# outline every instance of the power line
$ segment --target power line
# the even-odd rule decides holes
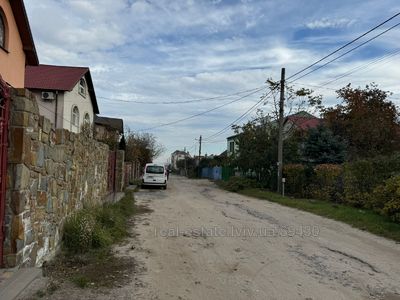
[[[162,127],[172,125],[191,119],[208,113],[214,111],[218,109],[239,101],[250,96],[259,92],[264,89],[265,89],[265,86],[254,91],[239,98],[213,108],[184,118],[170,122],[161,124],[156,126],[139,130],[137,131],[146,131],[151,130]]]
[[[320,62],[330,57],[336,53],[357,41],[388,22],[396,17],[400,15],[399,12],[388,19],[369,30],[368,31],[349,42],[327,55],[305,68],[301,70],[290,76],[287,80],[292,78],[300,74],[316,65]],[[377,35],[371,38],[359,45],[349,50],[337,57],[318,67],[295,79],[290,83],[292,83],[316,71],[337,60],[351,52],[359,48],[375,39],[391,30],[400,25],[400,23],[398,23],[393,26],[389,28]],[[244,113],[238,118],[222,129],[216,133],[206,138],[208,140],[216,137],[221,134],[228,129],[234,124],[243,118],[249,113],[257,107],[261,102],[261,100],[255,104]],[[345,74],[343,74],[341,78],[342,78],[353,73],[349,72]],[[335,81],[340,79],[340,78],[336,78]]]
[[[330,57],[343,49],[357,41],[372,32],[390,21],[396,17],[400,15],[400,12],[394,15],[388,19],[377,25],[371,29],[356,38],[342,46],[337,49],[329,54],[323,57],[317,61],[308,66],[304,68],[287,78],[287,80],[288,80],[300,74],[316,65],[322,61]]]
[[[186,100],[172,101],[146,101],[132,100],[120,99],[104,97],[97,97],[97,98],[106,100],[110,101],[121,102],[129,103],[144,104],[155,105],[176,104],[185,104],[198,102],[207,101],[218,100],[218,99],[222,100],[225,99],[245,93],[254,91],[259,89],[260,87],[255,88],[242,91],[241,91],[230,94],[218,96],[206,98],[190,99]]]
[[[292,83],[310,74],[315,72],[320,69],[337,60],[348,54],[353,51],[361,47],[375,39],[381,36],[391,30],[400,25],[400,22],[396,24],[377,35],[371,38],[357,46],[352,48],[344,53],[329,61],[308,72],[307,73],[300,76],[291,81],[290,83]]]
[[[359,71],[364,70],[371,66],[376,65],[381,62],[390,59],[394,57],[400,53],[400,49],[395,50],[390,53],[389,53],[384,56],[367,63],[368,64],[361,65],[352,69],[345,73],[333,79],[322,84],[323,86],[328,85],[339,80],[355,73]]]
[[[264,103],[265,99],[273,92],[271,91],[264,96],[258,101],[253,105],[245,112],[233,121],[228,125],[219,131],[214,134],[210,136],[205,138],[205,140],[209,140],[218,136],[230,128],[231,128],[231,126],[235,124],[241,120],[247,115],[257,108],[260,104]]]
[[[384,61],[390,60],[391,59],[397,55],[400,54],[400,49],[398,49],[387,53],[382,57],[380,57],[376,58],[369,62],[355,67],[344,73],[319,85],[315,85],[302,83],[297,82],[292,84],[321,88],[330,84],[355,73],[369,68],[370,66],[376,67],[376,65]],[[335,90],[337,89],[330,88],[326,88],[332,90],[336,91]]]

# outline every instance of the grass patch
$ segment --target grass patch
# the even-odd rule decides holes
[[[90,281],[86,276],[82,275],[77,275],[70,278],[71,282],[72,282],[77,286],[81,288],[85,288],[90,285]]]
[[[57,287],[61,285],[65,282],[71,282],[78,287],[83,288],[108,288],[122,285],[130,281],[130,276],[136,267],[135,260],[128,256],[116,256],[111,246],[116,243],[121,242],[130,234],[129,228],[133,226],[132,216],[136,214],[147,213],[152,211],[145,206],[135,204],[133,191],[128,190],[123,198],[118,203],[106,204],[100,207],[88,208],[83,209],[68,217],[64,226],[63,243],[62,250],[56,258],[43,266],[43,270],[46,275],[50,277],[51,281],[57,283]],[[46,292],[47,295],[54,293],[53,288],[50,287]]]
[[[356,228],[370,232],[396,241],[400,241],[400,224],[394,222],[389,218],[378,214],[370,210],[356,208],[340,204],[319,200],[284,197],[278,194],[268,191],[254,188],[250,188],[239,191],[240,194],[261,199],[263,199],[283,205],[312,213],[325,217],[346,223]]]
[[[102,207],[90,208],[86,208],[79,211],[70,216],[66,221],[64,228],[63,245],[67,252],[74,253],[83,253],[93,249],[107,248],[114,243],[120,241],[128,235],[127,226],[127,221],[135,212],[134,196],[132,191],[127,191],[126,195],[119,202],[111,204],[106,204]]]

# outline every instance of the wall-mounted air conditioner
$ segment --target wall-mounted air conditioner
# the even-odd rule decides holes
[[[51,101],[55,99],[55,95],[54,92],[42,92],[42,99],[45,101]]]

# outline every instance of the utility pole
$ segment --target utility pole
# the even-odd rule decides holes
[[[282,68],[281,71],[280,93],[279,110],[279,126],[278,147],[278,177],[277,190],[279,194],[282,192],[282,188],[283,166],[283,137],[284,115],[284,108],[285,86],[285,68]]]
[[[201,153],[202,140],[202,136],[200,134],[199,143],[199,149],[198,164],[198,177],[201,178],[202,173],[201,173],[202,171],[200,167]]]
[[[184,149],[185,154],[184,159],[185,176],[187,177],[188,173],[187,172],[187,157],[186,146]]]
[[[199,158],[199,164],[200,162],[201,153],[202,141],[202,137],[200,134],[199,143],[199,156],[198,160]]]

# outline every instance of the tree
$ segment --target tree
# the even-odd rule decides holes
[[[232,127],[237,135],[236,142],[240,151],[231,157],[232,165],[239,168],[243,172],[248,172],[249,170],[256,175],[257,179],[272,188],[272,184],[276,184],[276,176],[278,144],[278,134],[279,86],[279,82],[267,81],[269,92],[261,97],[265,104],[271,100],[273,106],[272,113],[265,115],[260,108],[257,112],[257,117],[241,126],[235,125]],[[312,90],[302,88],[297,90],[290,86],[286,86],[285,107],[286,115],[295,113],[309,109],[319,108],[321,104],[321,95],[314,95]],[[294,163],[299,162],[300,158],[299,146],[302,136],[291,127],[286,132],[286,136],[284,140],[284,149],[283,154],[285,163]]]
[[[136,133],[127,129],[126,131],[125,144],[126,142],[125,161],[139,161],[141,166],[143,166],[147,163],[152,162],[156,158],[160,156],[164,151],[164,147],[160,144],[152,134],[148,133]]]
[[[254,172],[258,180],[270,186],[276,178],[278,135],[278,129],[275,123],[269,117],[265,116],[259,111],[257,117],[242,126],[235,126],[234,129],[237,134],[236,142],[240,151],[231,158],[232,165],[237,167],[243,172]],[[297,161],[299,157],[298,144],[298,135],[294,134],[285,140],[284,156],[284,160],[291,163]]]
[[[316,128],[309,129],[304,140],[302,148],[302,160],[307,163],[316,164],[339,164],[344,162],[346,154],[346,144],[339,136],[335,136],[331,130],[323,125],[321,125]]]
[[[381,154],[386,155],[400,149],[399,120],[399,114],[394,104],[388,100],[389,93],[378,88],[376,84],[372,83],[363,89],[359,88],[352,88],[350,84],[343,88],[337,91],[338,97],[342,99],[342,103],[332,108],[327,108],[323,109],[323,114],[327,122],[328,127],[332,130],[334,134],[343,138],[348,144],[348,153],[350,159],[371,157]]]

